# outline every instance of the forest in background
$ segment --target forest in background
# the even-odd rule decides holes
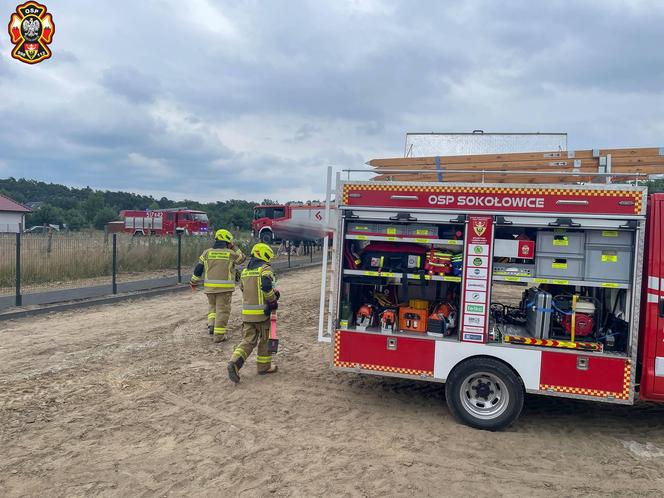
[[[89,187],[77,188],[34,180],[9,178],[0,180],[0,193],[24,204],[36,202],[41,203],[40,207],[26,217],[26,226],[50,224],[64,226],[75,231],[88,228],[103,229],[109,221],[119,220],[119,211],[131,209],[139,210],[184,207],[204,211],[208,214],[212,227],[237,227],[241,230],[249,230],[256,202],[235,199],[205,203],[192,200],[175,201],[164,197],[157,199],[151,196],[119,191],[96,190]],[[650,193],[664,192],[664,179],[654,179],[648,183]],[[265,199],[262,204],[279,204],[275,200]]]
[[[119,191],[96,190],[89,187],[76,188],[34,180],[9,178],[0,180],[0,193],[23,204],[39,202],[40,206],[26,217],[26,226],[49,224],[64,226],[73,231],[89,228],[102,229],[110,221],[118,220],[120,210],[134,209],[138,210],[183,207],[206,211],[213,227],[238,227],[242,230],[249,230],[255,202],[234,199],[207,203],[203,203],[192,200],[175,201],[164,197],[157,199],[151,196]],[[263,203],[275,203],[267,199]]]

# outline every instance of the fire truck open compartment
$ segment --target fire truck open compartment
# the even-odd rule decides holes
[[[487,343],[501,343],[507,346],[524,345],[572,349],[627,356],[630,352],[630,324],[635,305],[632,291],[637,258],[638,224],[620,220],[600,220],[569,219],[561,221],[558,217],[516,217],[494,216],[494,252],[490,266],[492,271],[488,288],[477,282],[466,297],[466,306],[472,307],[475,294],[487,292],[491,295]],[[420,224],[420,219],[411,213],[397,212],[375,212],[352,210],[343,217],[344,253],[339,303],[339,326],[348,330],[419,337],[432,337],[436,340],[459,340],[459,323],[463,281],[468,272],[476,271],[473,262],[483,263],[482,255],[464,253],[465,214],[456,213]],[[439,306],[449,307],[441,330],[410,322],[429,322]],[[410,319],[399,319],[411,301],[427,302],[426,313],[411,313]],[[442,260],[443,271],[439,272],[427,266],[434,254]]]
[[[511,416],[496,409],[496,417],[487,416],[494,408],[484,394],[475,400],[473,393],[496,393],[498,383],[473,377],[472,365],[486,366],[488,379],[498,379],[504,365],[518,375],[502,383],[504,394],[515,377],[524,387],[511,389],[543,394],[632,404],[634,395],[645,221],[644,212],[645,188],[629,186],[542,186],[513,186],[514,199],[535,199],[532,209],[455,209],[453,201],[460,192],[504,191],[504,186],[359,182],[342,182],[336,196],[343,199],[336,240],[339,253],[335,269],[334,368],[345,370],[445,382],[467,393],[457,397],[459,406],[470,403],[468,413],[477,412],[479,418],[465,421],[478,427],[495,428],[494,421]],[[492,358],[492,365],[470,359]],[[593,196],[610,197],[615,191],[615,198],[598,201]]]

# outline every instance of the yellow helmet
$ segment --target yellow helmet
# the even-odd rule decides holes
[[[264,243],[258,243],[253,246],[251,253],[252,256],[263,261],[268,262],[274,257],[274,253],[271,247]]]
[[[224,229],[220,229],[216,231],[215,236],[215,240],[230,243],[233,239],[233,235],[227,230]]]

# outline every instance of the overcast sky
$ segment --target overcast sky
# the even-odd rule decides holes
[[[10,58],[9,33],[0,30],[0,177],[24,177],[59,183],[211,201],[231,198],[292,200],[323,197],[325,166],[359,167],[369,158],[402,156],[406,131],[568,131],[570,149],[664,145],[664,1],[434,1],[330,0],[216,1],[210,0],[44,1],[56,24],[51,59],[31,67]],[[0,26],[5,26],[18,1],[0,0]]]

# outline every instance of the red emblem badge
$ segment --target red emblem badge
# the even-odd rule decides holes
[[[52,53],[48,46],[52,40],[55,28],[52,16],[45,6],[33,1],[29,1],[18,6],[11,16],[8,28],[11,41],[15,46],[11,54],[13,58],[29,64],[35,64],[51,57]]]
[[[486,221],[476,220],[475,221],[475,225],[474,223],[473,229],[475,233],[478,237],[480,237],[485,233],[487,226],[485,225],[487,225]]]

